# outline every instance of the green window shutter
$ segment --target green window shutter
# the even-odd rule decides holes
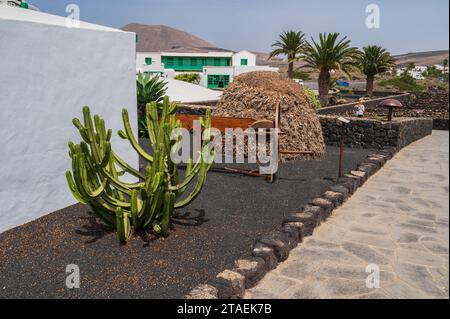
[[[228,75],[208,75],[208,88],[217,89],[219,89],[217,88],[223,89],[227,88],[230,82],[230,76]]]
[[[248,64],[248,59],[241,59],[241,66],[247,66]]]
[[[145,64],[148,65],[152,65],[152,57],[146,57],[145,60]]]
[[[165,67],[172,68],[174,67],[174,61],[173,57],[162,57],[162,62],[164,63]]]

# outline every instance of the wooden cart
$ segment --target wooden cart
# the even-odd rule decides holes
[[[248,128],[252,128],[256,130],[263,129],[267,130],[273,129],[277,130],[276,139],[276,145],[278,145],[278,154],[293,155],[312,155],[314,152],[299,150],[280,150],[279,145],[279,140],[281,136],[285,135],[285,133],[281,131],[280,126],[281,109],[279,103],[276,108],[275,120],[270,120],[266,119],[262,120],[257,120],[249,118],[222,117],[218,116],[211,116],[211,126],[221,131],[224,134],[226,129],[240,129],[245,130]],[[240,174],[257,177],[264,177],[268,183],[273,183],[276,179],[276,175],[275,173],[268,175],[260,174],[258,170],[239,169],[226,167],[223,169],[227,172]],[[197,115],[188,115],[180,114],[175,117],[181,122],[183,128],[193,131],[193,122],[201,117]],[[270,134],[268,130],[267,135]]]

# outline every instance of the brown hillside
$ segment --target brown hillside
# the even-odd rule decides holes
[[[395,59],[398,66],[405,66],[410,63],[414,63],[417,66],[431,66],[435,64],[439,64],[442,65],[444,59],[448,59],[449,55],[449,50],[444,50],[442,51],[418,52],[410,53],[394,56],[394,60]]]
[[[166,26],[160,25],[148,25],[132,23],[125,26],[121,30],[137,33],[139,40],[137,44],[137,52],[155,52],[168,50],[177,47],[201,47],[214,48],[215,46],[209,42],[204,40],[189,33]]]

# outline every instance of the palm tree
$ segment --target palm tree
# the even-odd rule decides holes
[[[395,66],[395,62],[390,53],[385,49],[380,46],[374,45],[371,45],[364,47],[361,53],[358,58],[358,66],[362,73],[366,74],[366,93],[369,97],[373,95],[374,81],[377,74],[383,73],[388,71]]]
[[[275,56],[282,55],[286,55],[288,59],[288,73],[289,79],[293,77],[294,66],[294,62],[298,57],[298,55],[302,54],[305,43],[305,36],[303,32],[299,31],[300,32],[290,31],[285,31],[280,35],[280,39],[275,42],[272,47],[276,48],[270,53],[269,58],[270,59]]]
[[[313,38],[311,43],[307,42],[305,50],[305,60],[308,67],[314,68],[319,70],[319,78],[318,82],[319,86],[319,96],[322,106],[328,105],[328,94],[330,83],[330,72],[333,70],[338,70],[343,72],[350,78],[350,71],[354,69],[357,64],[356,60],[359,53],[357,48],[350,46],[351,41],[344,37],[338,41],[340,34],[338,33],[321,33],[319,44]]]

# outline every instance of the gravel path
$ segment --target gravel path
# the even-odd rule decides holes
[[[281,226],[284,214],[298,209],[322,193],[333,183],[330,179],[335,178],[338,171],[337,163],[338,153],[337,148],[329,147],[325,156],[317,161],[296,161],[281,165],[277,182],[271,186],[262,179],[212,172],[208,174],[206,185],[199,197],[188,207],[180,211],[168,238],[155,238],[146,234],[136,234],[126,246],[119,246],[116,235],[88,214],[88,208],[77,205],[49,215],[28,224],[0,234],[0,298],[181,298],[197,285],[211,281],[220,272],[233,266],[235,260],[249,256],[255,240]],[[67,275],[65,270],[68,264],[79,265],[81,282],[80,289],[67,290],[65,283]],[[347,149],[345,157],[346,170],[353,170],[372,150]]]
[[[289,259],[272,272],[267,275],[259,285],[247,292],[246,298],[441,298],[449,298],[449,132],[434,131],[432,135],[412,144],[403,150],[351,197],[347,203],[333,213],[332,217],[317,229],[313,236],[291,252]],[[379,289],[376,284],[377,270],[379,275]]]

